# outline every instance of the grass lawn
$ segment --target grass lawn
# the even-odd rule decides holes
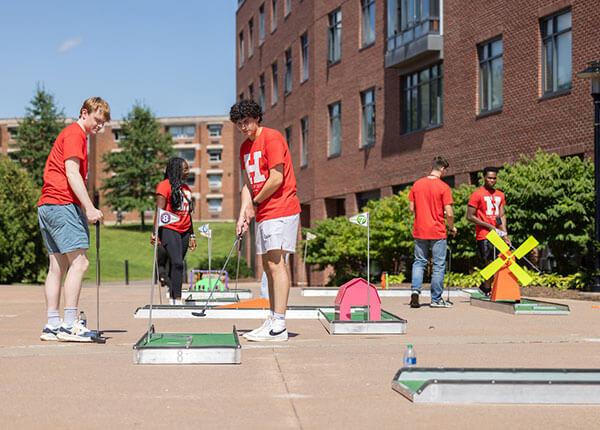
[[[151,225],[146,225],[144,231],[140,231],[140,224],[130,224],[121,226],[100,226],[100,266],[101,282],[125,281],[125,260],[129,260],[129,280],[135,280],[152,279],[152,263],[154,247],[150,244]],[[212,246],[212,257],[226,256],[235,240],[235,223],[212,223],[211,227],[213,231]],[[195,251],[191,252],[189,250],[186,258],[188,270],[197,265],[200,258],[208,256],[208,240],[196,232],[197,247]],[[90,266],[84,278],[84,282],[96,282],[96,235],[95,226],[90,225],[90,248],[88,252]]]

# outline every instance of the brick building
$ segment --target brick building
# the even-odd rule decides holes
[[[234,194],[239,190],[237,169],[238,159],[234,150],[233,127],[227,116],[202,116],[192,117],[157,118],[163,127],[164,132],[172,132],[175,153],[187,161],[191,170],[187,182],[191,189],[195,203],[194,220],[208,221],[233,221],[235,217],[234,212]],[[92,191],[100,188],[103,178],[107,175],[103,171],[102,153],[117,150],[119,141],[122,121],[111,121],[105,125],[101,132],[89,138],[89,157],[88,190]],[[14,140],[19,119],[0,119],[0,153],[9,155],[18,149]],[[104,200],[101,193],[100,202],[107,224],[117,222],[117,213],[103,204]],[[141,216],[137,213],[121,213],[123,222],[139,222]],[[153,209],[144,214],[146,221],[153,222]],[[74,121],[68,118],[67,123]]]
[[[240,0],[236,18],[237,98],[253,98],[264,106],[264,124],[282,131],[291,149],[302,207],[302,226],[307,227],[324,218],[356,214],[367,200],[389,196],[428,173],[432,156],[443,155],[450,161],[449,184],[471,183],[483,166],[518,161],[520,154],[533,155],[538,149],[563,155],[593,156],[593,110],[588,81],[577,79],[574,75],[600,56],[600,8],[597,0],[470,1],[442,0]],[[298,257],[293,264],[295,281],[307,276],[312,285],[325,283],[328,274],[313,272],[306,275]]]

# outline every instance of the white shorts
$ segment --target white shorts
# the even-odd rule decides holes
[[[296,249],[296,241],[298,232],[299,214],[262,221],[256,224],[256,253],[259,255],[265,254],[269,251],[274,250],[282,250],[290,253],[294,253]]]

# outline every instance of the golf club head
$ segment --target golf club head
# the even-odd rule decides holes
[[[200,312],[192,312],[191,314],[196,317],[204,317],[206,316],[206,312],[207,311],[203,310]]]
[[[104,344],[106,343],[106,338],[105,338],[101,336],[96,335],[92,337],[92,341],[93,343]]]

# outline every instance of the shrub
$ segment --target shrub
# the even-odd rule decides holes
[[[6,156],[0,156],[0,262],[0,283],[9,283],[25,281],[37,282],[39,273],[47,267],[48,258],[43,244],[37,216],[37,203],[40,196],[40,192],[34,182],[26,171],[19,169],[17,164],[11,161]]]

